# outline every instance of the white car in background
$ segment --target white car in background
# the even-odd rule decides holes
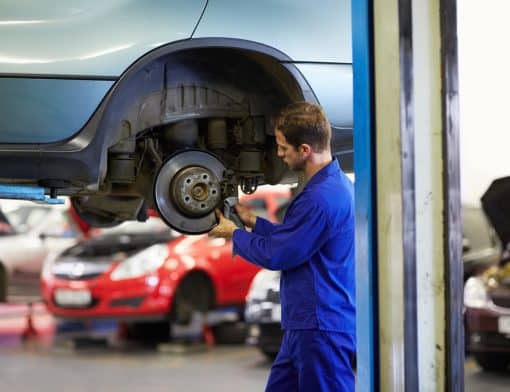
[[[81,233],[68,213],[68,206],[49,206],[26,202],[0,201],[1,214],[0,219],[2,223],[0,227],[0,302],[6,302],[9,289],[9,295],[27,293],[17,293],[16,290],[38,292],[38,281],[44,259],[52,252],[58,252],[76,243]]]

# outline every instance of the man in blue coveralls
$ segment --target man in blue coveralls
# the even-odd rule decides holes
[[[330,152],[331,127],[322,109],[317,105],[306,103],[294,103],[282,111],[276,123],[275,133],[279,156],[293,170],[303,171],[307,182],[303,189],[291,203],[281,224],[273,224],[257,216],[241,205],[235,206],[244,225],[254,229],[250,232],[240,229],[217,210],[219,222],[209,235],[233,239],[233,251],[252,263],[271,270],[281,270],[281,291],[283,342],[271,370],[266,391],[354,391],[355,325],[354,209],[352,184]]]

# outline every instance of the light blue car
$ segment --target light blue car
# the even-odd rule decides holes
[[[325,109],[334,129],[334,150],[346,170],[352,169],[352,89],[351,16],[349,0],[322,0],[319,6],[303,0],[148,0],[45,0],[33,1],[3,0],[0,16],[0,184],[39,185],[49,193],[72,196],[73,206],[84,220],[95,226],[111,226],[126,220],[145,220],[147,208],[155,208],[170,226],[186,234],[207,232],[215,223],[214,209],[228,197],[237,195],[238,186],[246,193],[253,192],[259,184],[289,183],[292,179],[276,155],[272,121],[279,109],[293,101],[319,102]]]

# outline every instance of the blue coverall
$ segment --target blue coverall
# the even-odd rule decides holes
[[[233,235],[233,251],[254,264],[273,270],[281,270],[280,292],[282,309],[282,326],[284,333],[281,349],[272,367],[266,391],[336,391],[354,391],[354,381],[353,364],[355,356],[355,290],[353,185],[341,169],[337,161],[333,161],[313,176],[289,206],[282,224],[273,224],[258,216],[252,233],[236,229]]]

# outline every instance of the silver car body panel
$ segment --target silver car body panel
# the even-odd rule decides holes
[[[108,1],[90,0],[21,2],[14,0],[7,0],[0,15],[0,74],[75,75],[118,76],[138,58],[153,49],[168,43],[190,38],[199,20],[205,5],[205,0],[153,0],[149,2],[139,2],[132,0],[112,0]],[[310,7],[309,1],[267,0],[248,2],[210,0],[193,38],[233,38],[263,43],[285,53],[296,62],[327,62],[352,63],[350,0],[324,0],[319,7]]]
[[[299,63],[295,65],[312,87],[318,101],[323,107],[328,116],[332,126],[342,128],[352,128],[352,119],[353,115],[352,98],[353,94],[352,87],[352,66],[345,64],[335,64]]]
[[[206,0],[153,0],[149,1],[121,0],[41,0],[29,2],[14,0],[3,0],[0,15],[0,74],[73,75],[118,76],[138,58],[153,49],[167,43],[190,38],[206,3]]]
[[[0,90],[2,94],[0,109],[0,143],[49,143],[69,138],[84,126],[112,85],[114,81],[43,79],[11,78],[0,78]]]
[[[237,38],[251,41],[262,42],[285,53],[296,62],[321,62],[352,63],[351,34],[351,0],[321,0],[319,4],[313,4],[305,0],[266,0],[248,1],[226,0],[210,0],[208,5],[193,37],[224,37]]]

